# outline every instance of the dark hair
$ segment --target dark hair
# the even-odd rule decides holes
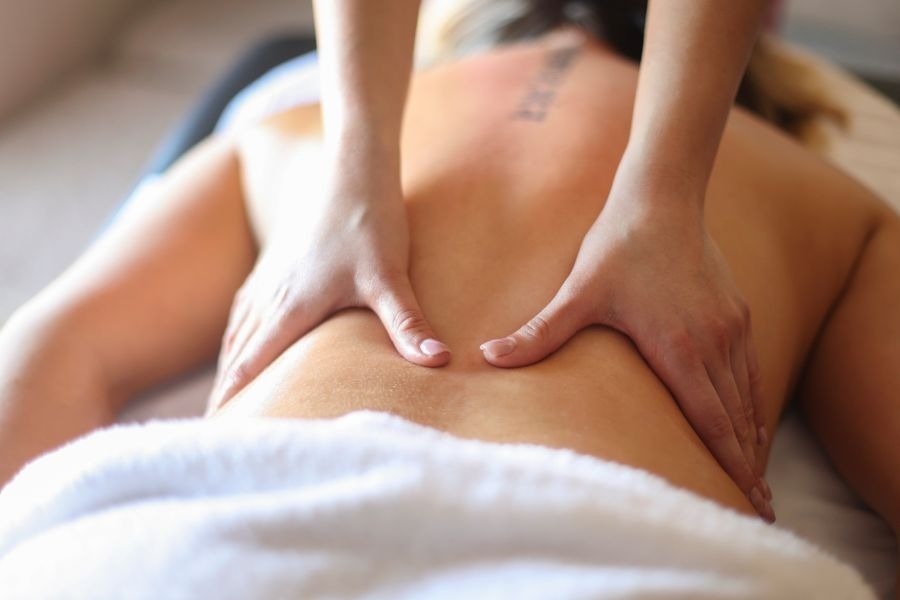
[[[535,38],[563,25],[572,24],[607,42],[621,55],[637,62],[641,59],[646,18],[647,0],[506,0],[469,0],[461,9],[447,31],[451,45],[456,47],[497,45]],[[748,109],[780,124],[781,118],[772,114],[771,107],[762,94],[751,73],[745,73],[738,90],[736,102]],[[502,12],[502,16],[479,20],[480,15],[489,9]]]
[[[596,37],[607,41],[621,54],[636,61],[641,59],[647,4],[646,0],[526,0],[522,2],[523,10],[500,27],[497,32],[497,40],[502,43],[516,41],[536,37],[552,29],[565,24],[574,24],[586,30]]]

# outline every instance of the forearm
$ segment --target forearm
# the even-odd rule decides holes
[[[399,137],[411,70],[419,0],[390,0],[379,2],[364,0],[316,0],[315,15],[321,70],[323,119],[325,139],[329,145],[342,147],[349,142],[375,147],[373,151],[386,149],[391,152],[399,152]]]
[[[715,0],[696,0],[688,3],[652,0],[649,5],[642,61],[629,142],[624,161],[649,177],[660,177],[669,183],[705,189],[729,112],[756,38],[766,3],[759,0],[740,0],[724,6]],[[702,203],[704,197],[701,192],[695,200]]]
[[[16,318],[0,330],[0,486],[5,485],[25,463],[42,454],[114,420],[110,391],[103,383],[104,379],[77,332],[64,321],[35,315]]]

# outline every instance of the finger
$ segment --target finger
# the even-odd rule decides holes
[[[257,316],[253,310],[248,310],[249,313],[233,336],[233,340],[222,366],[220,370],[223,377],[227,375],[247,344],[261,324],[261,318]]]
[[[224,333],[218,359],[218,375],[220,376],[223,371],[225,366],[231,357],[238,332],[240,332],[251,312],[251,304],[237,299],[232,309],[228,324]]]
[[[486,360],[493,365],[500,367],[517,367],[532,364],[543,359],[558,349],[587,324],[584,311],[581,304],[577,299],[577,295],[567,290],[565,284],[548,305],[523,326],[507,337],[495,339],[485,342],[481,347]]]
[[[327,310],[321,305],[302,309],[295,307],[288,311],[281,310],[274,313],[256,330],[226,374],[216,409],[220,409],[252,381],[293,343],[318,324],[326,317]]]
[[[711,367],[707,364],[705,368],[708,377],[719,397],[719,401],[729,418],[737,440],[746,460],[756,476],[756,461],[755,448],[750,441],[750,432],[751,426],[746,418],[744,406],[732,368],[732,360],[730,356],[723,359],[712,359],[717,361],[716,368]]]
[[[746,429],[746,442],[754,459],[752,464],[758,477],[762,475],[760,468],[761,462],[757,437],[758,433],[754,418],[754,409],[752,401],[746,355],[746,344],[743,337],[733,345],[730,356],[731,368],[739,396],[743,424]]]
[[[751,464],[744,455],[732,425],[732,420],[725,410],[710,380],[701,366],[690,372],[686,372],[695,383],[678,383],[676,397],[683,412],[715,458],[749,499],[758,513],[770,522],[774,521],[774,515]]]
[[[221,360],[216,379],[216,383],[211,394],[207,409],[207,416],[222,405],[221,400],[226,389],[232,368],[246,345],[255,333],[259,326],[259,320],[250,312],[234,335],[233,342],[228,354]]]
[[[233,345],[235,340],[235,336],[240,329],[247,318],[250,314],[249,303],[242,303],[235,307],[225,331],[223,335],[222,344],[222,353],[227,354]]]
[[[758,360],[758,356],[753,337],[751,325],[748,320],[747,331],[745,338],[747,368],[751,399],[754,411],[754,422],[757,428],[757,441],[760,447],[766,448],[769,442],[763,400],[761,392],[761,375]]]
[[[679,330],[664,337],[663,343],[658,332],[666,328],[655,327],[647,330],[644,334],[632,336],[640,351],[653,370],[668,387],[686,418],[700,438],[725,471],[748,497],[762,495],[762,490],[752,493],[757,484],[757,478],[738,441],[729,418],[702,362],[693,340],[686,331]],[[753,503],[758,512],[770,521],[774,519],[771,509],[764,501]]]
[[[751,399],[753,410],[754,423],[757,429],[758,459],[758,471],[762,477],[765,471],[766,454],[768,450],[769,438],[767,431],[765,412],[761,390],[761,378],[756,350],[749,323],[745,339],[747,367]],[[767,499],[771,501],[772,493],[765,479],[761,479]]]
[[[432,367],[444,366],[450,359],[450,348],[440,341],[425,318],[407,276],[386,283],[386,287],[371,301],[370,305],[384,326],[395,348],[407,360],[418,365]]]

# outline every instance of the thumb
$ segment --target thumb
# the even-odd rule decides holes
[[[371,306],[384,326],[396,349],[407,361],[423,366],[436,367],[445,365],[450,360],[450,350],[444,343],[440,342],[425,318],[416,298],[408,278],[404,276],[386,283],[386,287]]]
[[[586,325],[585,311],[581,309],[582,304],[571,294],[561,290],[547,306],[512,335],[484,342],[481,347],[486,360],[494,366],[503,367],[516,367],[525,366],[540,361],[563,345],[577,332]]]

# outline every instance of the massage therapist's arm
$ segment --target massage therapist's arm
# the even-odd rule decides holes
[[[323,0],[314,3],[322,82],[322,103],[327,172],[325,198],[308,200],[325,202],[311,239],[299,240],[289,215],[285,216],[234,303],[221,354],[220,375],[211,405],[220,405],[230,399],[292,343],[335,311],[350,306],[369,306],[379,316],[399,353],[413,363],[436,368],[449,361],[449,349],[435,337],[420,308],[408,279],[409,234],[400,181],[400,130],[410,76],[419,0]]]
[[[703,226],[703,196],[718,142],[756,31],[761,5],[745,1],[723,12],[717,2],[651,3],[646,46],[630,143],[619,169],[607,206],[586,238],[571,276],[550,305],[512,337],[486,345],[485,358],[497,366],[517,366],[540,360],[589,323],[607,323],[632,337],[654,370],[672,390],[686,416],[728,472],[751,498],[769,494],[756,475],[756,444],[761,415],[754,415],[752,400],[757,373],[745,302],[732,282],[725,263]],[[235,301],[221,356],[220,377],[211,405],[221,405],[239,391],[290,344],[335,311],[346,306],[370,306],[381,319],[399,352],[412,362],[428,366],[446,365],[450,353],[432,332],[417,304],[408,279],[408,233],[399,180],[399,133],[410,74],[418,1],[324,0],[315,4],[323,81],[323,114],[328,161],[326,209],[311,239],[299,240],[286,217]]]
[[[763,415],[758,408],[758,370],[747,305],[717,247],[705,229],[703,215],[705,191],[724,126],[759,28],[765,2],[744,0],[724,4],[716,0],[650,1],[636,102],[628,145],[616,174],[606,206],[586,236],[571,273],[556,296],[538,315],[509,337],[487,342],[483,347],[487,360],[498,366],[513,367],[540,361],[582,328],[593,323],[614,327],[630,337],[656,374],[668,386],[697,433],[762,514],[771,516],[768,486],[760,479],[762,454],[757,448],[766,444]]]

